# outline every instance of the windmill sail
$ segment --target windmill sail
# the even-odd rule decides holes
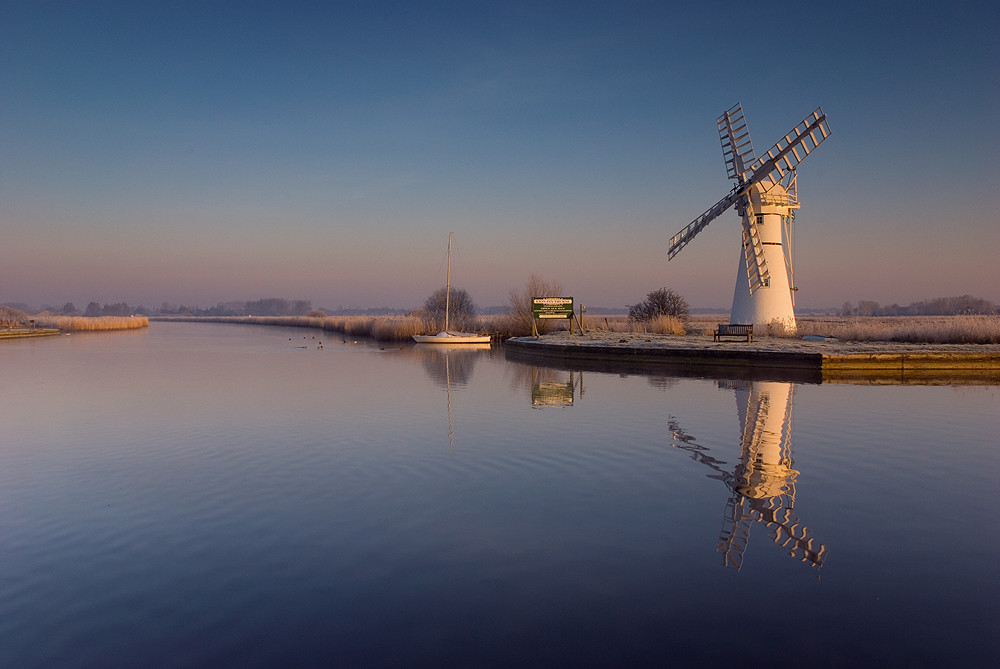
[[[747,209],[743,216],[743,245],[748,273],[749,289],[751,294],[761,287],[769,283],[769,272],[764,254],[763,247],[752,210]]]
[[[668,260],[672,258],[712,221],[734,204],[746,198],[737,192],[744,181],[747,166],[756,160],[749,134],[748,124],[739,102],[716,119],[728,177],[737,181],[737,185],[734,191],[718,202],[678,233],[671,238],[668,250]]]
[[[755,156],[749,134],[747,122],[740,103],[736,105],[721,115],[717,121],[728,177],[742,183],[747,167],[755,161]]]
[[[671,238],[668,250],[668,259],[672,258],[713,220],[723,213],[744,196],[735,190],[718,202],[689,224],[682,230]]]
[[[748,123],[739,102],[717,119],[724,160],[729,178],[737,180],[737,189],[742,190],[741,186],[745,185],[747,169],[756,160],[749,132]],[[750,293],[768,283],[769,275],[762,245],[750,199],[744,194],[737,202],[736,206],[742,220],[743,236],[743,243]]]
[[[772,181],[777,182],[784,178],[786,173],[797,167],[805,157],[829,136],[830,132],[823,109],[819,107],[808,116],[764,154],[750,165],[747,183],[756,183],[770,177]]]
[[[740,181],[733,191],[706,211],[671,238],[668,250],[668,260],[672,258],[712,221],[741,199],[752,185],[771,177],[773,182],[778,182],[829,136],[830,132],[822,108],[818,108],[771,148],[767,153],[756,159],[743,171],[746,159],[752,159],[754,155],[745,118],[739,103],[718,118],[719,128],[728,175]]]

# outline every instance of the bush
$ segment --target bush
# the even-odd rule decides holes
[[[676,318],[683,322],[687,321],[689,313],[688,303],[678,294],[672,290],[666,288],[663,288],[650,292],[644,300],[638,304],[629,306],[629,319],[635,321],[651,321],[661,316],[668,316]]]

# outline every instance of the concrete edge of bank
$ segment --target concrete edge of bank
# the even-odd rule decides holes
[[[929,350],[914,346],[904,351],[878,352],[827,352],[781,351],[758,348],[746,348],[739,345],[702,347],[691,346],[609,344],[584,340],[572,343],[527,337],[509,339],[504,345],[517,357],[525,356],[534,360],[599,363],[610,372],[618,363],[634,371],[647,371],[667,367],[687,373],[717,376],[735,373],[740,376],[814,382],[861,383],[939,383],[1000,384],[1000,352],[950,352]]]

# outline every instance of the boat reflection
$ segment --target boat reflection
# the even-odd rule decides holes
[[[741,452],[739,462],[730,470],[727,463],[710,455],[708,448],[697,444],[693,436],[685,434],[674,417],[669,422],[673,435],[672,446],[691,452],[693,459],[714,470],[708,477],[723,481],[731,492],[725,508],[724,523],[717,545],[717,551],[722,554],[724,566],[740,570],[754,523],[763,526],[774,542],[787,549],[789,557],[797,558],[820,571],[827,554],[827,547],[816,540],[794,511],[797,472],[793,467],[791,452],[791,420],[793,386],[790,382],[737,381],[718,381],[719,388],[734,388],[741,427]]]
[[[421,363],[428,376],[438,385],[445,388],[448,419],[448,431],[450,448],[454,452],[454,428],[451,393],[452,383],[460,387],[468,384],[475,366],[481,356],[489,354],[482,352],[492,350],[489,343],[482,344],[416,344],[412,349],[421,359]]]
[[[443,388],[449,388],[453,384],[457,386],[464,386],[468,383],[477,362],[492,346],[488,343],[483,344],[417,344],[412,347],[413,354],[419,357],[422,366],[429,377],[439,386]]]

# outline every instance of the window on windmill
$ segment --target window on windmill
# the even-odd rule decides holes
[[[763,225],[763,215],[757,215],[756,217],[756,221],[757,225]]]

